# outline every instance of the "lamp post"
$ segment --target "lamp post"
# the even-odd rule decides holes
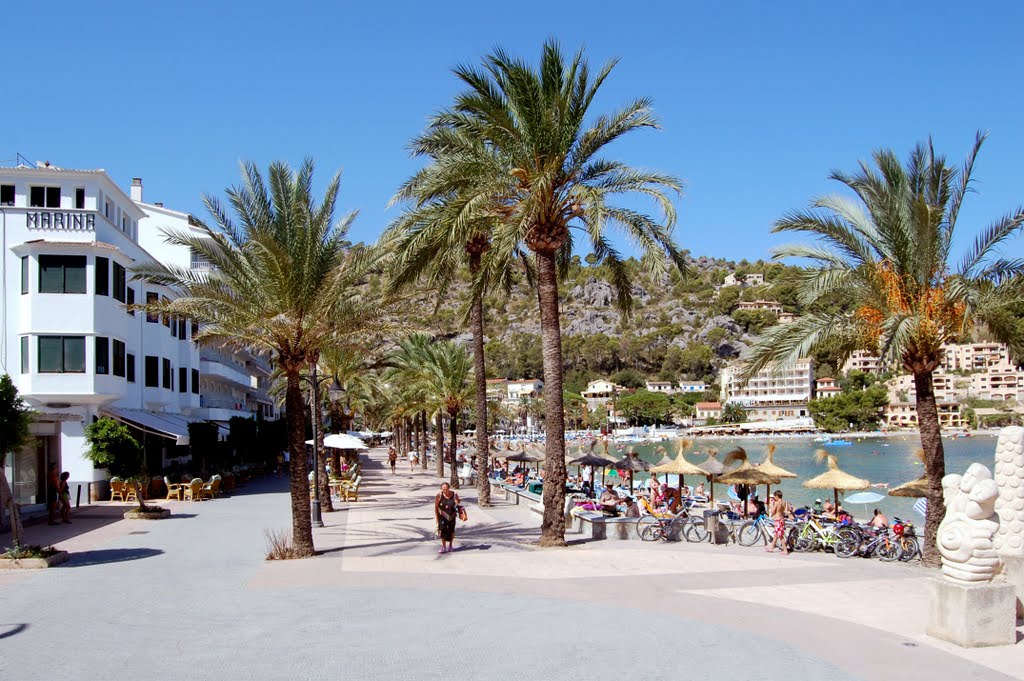
[[[323,527],[320,498],[319,475],[318,428],[317,428],[319,404],[317,369],[315,361],[312,366],[312,375],[311,379],[313,396],[312,402],[311,416],[313,440],[314,494],[311,506],[311,523],[313,527]]]

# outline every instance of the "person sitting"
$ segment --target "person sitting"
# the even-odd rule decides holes
[[[876,528],[883,529],[888,527],[889,523],[888,519],[878,508],[874,509],[874,514],[869,524],[871,527]]]
[[[693,491],[693,496],[700,497],[705,497],[706,495],[705,487],[705,483],[701,482]]]
[[[826,500],[823,504],[822,509],[822,513],[827,516],[835,517],[836,510],[836,506],[830,501]]]
[[[620,499],[617,493],[611,487],[606,487],[599,498],[599,502],[602,512],[607,515],[616,516],[619,514],[617,507]]]
[[[631,518],[638,518],[640,514],[638,505],[635,503],[633,497],[627,495],[624,500],[625,506],[624,517]]]
[[[834,511],[834,516],[837,523],[849,523],[853,522],[853,517],[840,506],[837,506]]]
[[[689,497],[691,494],[690,486],[684,485],[681,488],[681,496],[685,497]]]

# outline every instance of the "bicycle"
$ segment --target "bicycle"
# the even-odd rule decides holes
[[[699,542],[707,539],[708,533],[703,519],[689,514],[688,507],[684,507],[674,515],[653,510],[646,502],[643,506],[651,512],[639,518],[636,525],[636,530],[641,540],[646,541],[654,541],[660,539],[668,541],[675,537],[681,536],[689,542]]]
[[[760,540],[761,545],[768,545],[774,536],[774,522],[766,514],[762,514],[755,519],[748,520],[741,524],[736,534],[738,543],[743,546],[747,547],[755,545]]]
[[[857,555],[865,557],[874,556],[885,562],[891,562],[901,558],[902,550],[896,536],[892,534],[885,528],[876,528],[862,525],[852,536],[843,535],[834,546],[834,552],[837,557],[848,558]]]
[[[787,537],[787,543],[792,550],[799,552],[808,552],[814,549],[833,549],[841,539],[859,541],[856,531],[847,526],[839,526],[833,523],[824,522],[827,517],[808,514],[807,519],[799,522],[789,530]]]
[[[908,562],[921,555],[920,547],[913,524],[902,520],[894,515],[892,529],[893,533],[896,537],[901,550],[899,558],[900,562]]]

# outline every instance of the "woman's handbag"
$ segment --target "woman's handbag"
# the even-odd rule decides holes
[[[468,520],[468,515],[464,506],[460,505],[457,508],[457,513],[460,520],[464,522]]]

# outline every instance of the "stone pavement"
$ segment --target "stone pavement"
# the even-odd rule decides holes
[[[231,497],[199,503],[168,502],[175,515],[163,521],[116,521],[117,504],[94,506],[75,515],[72,527],[29,526],[32,543],[55,543],[74,552],[66,566],[42,571],[0,571],[0,679],[176,678],[181,679],[449,679],[578,679],[587,677],[750,679],[1024,679],[1024,646],[968,651],[924,637],[924,569],[822,555],[769,555],[759,549],[678,543],[588,542],[571,534],[568,549],[537,549],[539,517],[526,508],[501,502],[488,509],[476,508],[473,490],[463,490],[471,521],[459,525],[454,554],[438,555],[431,504],[438,482],[429,472],[385,471],[382,451],[374,450],[366,463],[362,499],[327,515],[315,538],[321,556],[304,561],[264,562],[264,530],[289,527],[286,481],[272,478],[252,483]]]

